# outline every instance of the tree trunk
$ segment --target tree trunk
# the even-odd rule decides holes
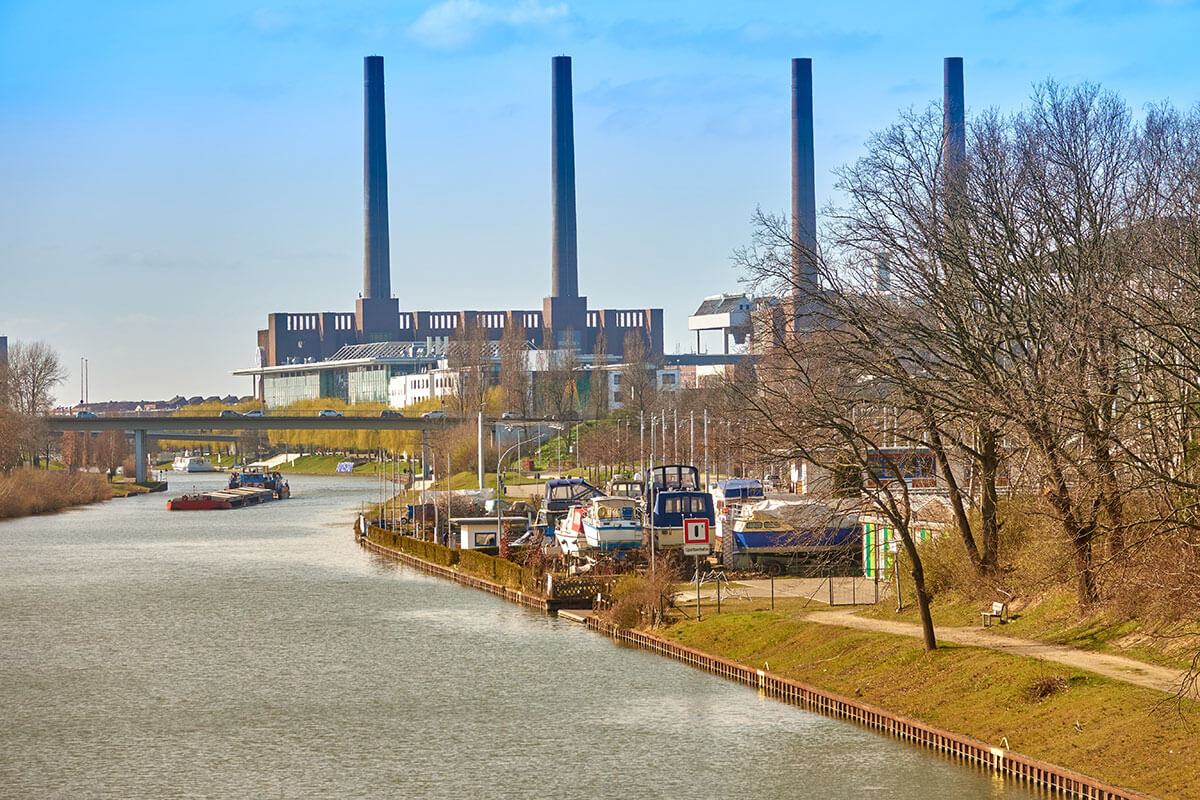
[[[930,440],[930,446],[934,453],[948,491],[948,496],[959,532],[970,561],[977,573],[981,574],[985,571],[970,525],[966,512],[960,488],[954,475],[939,432],[930,415],[926,414],[926,426]]]
[[[924,648],[929,652],[938,648],[930,610],[930,598],[924,582],[923,567],[919,554],[907,526],[898,526],[898,530],[901,536],[903,544],[912,564],[911,574],[913,578],[921,622]]]
[[[996,480],[999,460],[996,447],[996,433],[987,427],[981,431],[980,463],[981,485],[981,536],[983,548],[981,556],[981,565],[985,573],[994,574],[999,570],[998,555],[998,537],[1000,525],[998,519],[998,502]]]

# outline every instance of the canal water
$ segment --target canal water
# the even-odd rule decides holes
[[[350,526],[358,508],[377,492],[370,479],[294,477],[294,499],[241,510],[167,513],[165,498],[192,488],[216,488],[223,476],[171,476],[172,491],[49,516],[0,523],[0,797],[734,798],[1024,798],[1044,795],[910,745],[761,697],[754,691],[641,651],[624,648],[578,627],[376,558],[355,546]]]

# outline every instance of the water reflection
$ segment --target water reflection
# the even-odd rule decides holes
[[[360,504],[375,497],[372,481],[296,477],[293,500],[233,511],[167,513],[163,495],[122,500],[76,512],[0,524],[0,695],[7,723],[0,734],[0,793],[16,796],[69,796],[504,797],[825,798],[1034,797],[1028,790],[910,745],[763,698],[754,691],[648,653],[619,647],[572,624],[514,607],[484,594],[420,575],[357,549],[348,528]],[[195,476],[176,486],[183,490],[221,485],[223,476]]]

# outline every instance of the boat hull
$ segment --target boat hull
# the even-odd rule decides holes
[[[167,511],[204,510],[221,510],[256,505],[276,499],[276,494],[272,490],[263,488],[234,488],[224,490],[186,495],[167,501]]]
[[[585,519],[583,525],[585,542],[591,548],[603,551],[610,551],[632,549],[641,546],[643,535],[643,530],[641,526],[636,524],[616,525],[608,525],[592,523]]]

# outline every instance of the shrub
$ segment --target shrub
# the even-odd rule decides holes
[[[0,476],[0,518],[12,518],[61,510],[66,507],[85,504],[110,499],[113,494],[104,476],[91,473],[74,473],[23,468],[14,470],[7,476]]]
[[[611,592],[612,604],[605,614],[607,620],[621,628],[633,628],[661,623],[663,609],[673,590],[674,575],[671,570],[661,569],[644,575],[628,574],[618,579]]]

